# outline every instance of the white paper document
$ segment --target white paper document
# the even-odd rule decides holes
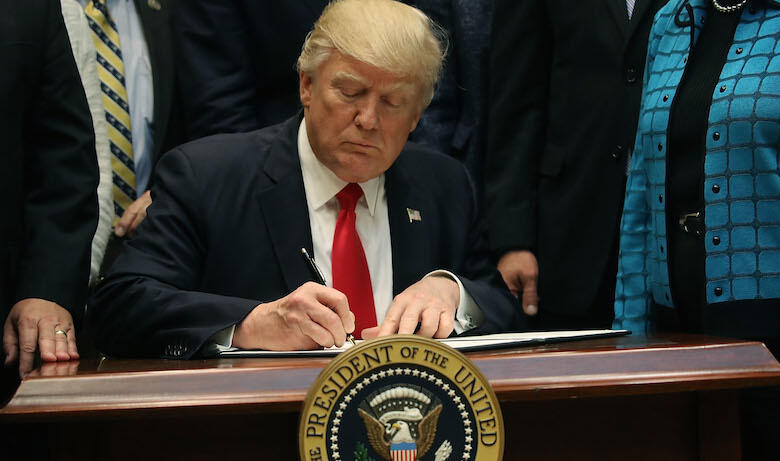
[[[496,349],[519,346],[526,346],[557,342],[620,336],[630,334],[629,330],[574,330],[570,331],[558,331],[493,334],[489,335],[456,337],[438,340],[458,350],[464,352],[468,351]],[[299,351],[281,351],[249,350],[233,348],[224,349],[214,354],[219,357],[298,357],[335,356],[353,346],[347,342],[344,346],[324,349]],[[355,342],[360,345],[361,340]]]

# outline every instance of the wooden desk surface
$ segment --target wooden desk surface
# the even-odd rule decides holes
[[[0,412],[0,422],[28,422],[78,419],[158,416],[196,414],[287,412],[298,411],[308,389],[330,358],[287,358],[283,359],[233,359],[178,361],[164,360],[104,360],[46,364],[23,381],[14,396]],[[517,348],[467,354],[487,377],[502,402],[562,399],[574,397],[606,397],[708,391],[780,384],[780,365],[762,343],[690,335],[669,335],[649,337],[633,336],[561,343],[529,348]]]

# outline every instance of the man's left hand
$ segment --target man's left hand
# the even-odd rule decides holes
[[[455,314],[460,300],[460,291],[457,283],[448,277],[435,275],[426,277],[411,286],[395,297],[381,325],[362,330],[362,338],[367,339],[395,334],[415,334],[426,337],[445,338],[453,331]]]
[[[126,235],[132,237],[135,235],[137,228],[146,216],[146,210],[152,202],[152,200],[149,189],[144,194],[133,202],[125,211],[115,225],[114,232],[117,237],[122,237]]]
[[[49,362],[74,360],[79,358],[76,345],[75,331],[71,315],[67,310],[55,303],[47,300],[35,298],[27,298],[16,303],[11,310],[4,325],[3,344],[6,354],[5,362],[7,366],[19,361],[19,373],[22,378],[32,370],[36,351],[40,352],[41,360]]]

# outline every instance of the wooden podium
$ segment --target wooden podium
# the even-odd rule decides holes
[[[507,437],[505,459],[624,459],[639,460],[680,459],[739,460],[738,390],[745,387],[780,385],[780,365],[762,343],[688,335],[669,335],[652,337],[634,336],[553,344],[540,347],[507,349],[467,354],[490,381],[501,402]],[[179,459],[220,459],[297,460],[298,413],[308,388],[330,359],[297,358],[293,359],[235,359],[180,361],[152,360],[106,360],[47,364],[23,381],[12,399],[0,412],[0,423],[40,434],[49,441],[54,459],[94,460]]]

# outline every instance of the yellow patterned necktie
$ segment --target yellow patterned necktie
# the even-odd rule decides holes
[[[127,208],[137,198],[133,154],[130,113],[124,75],[124,68],[118,30],[108,11],[105,0],[90,0],[84,10],[90,27],[97,52],[98,73],[101,85],[111,151],[114,206],[116,215],[114,223],[119,219]]]

